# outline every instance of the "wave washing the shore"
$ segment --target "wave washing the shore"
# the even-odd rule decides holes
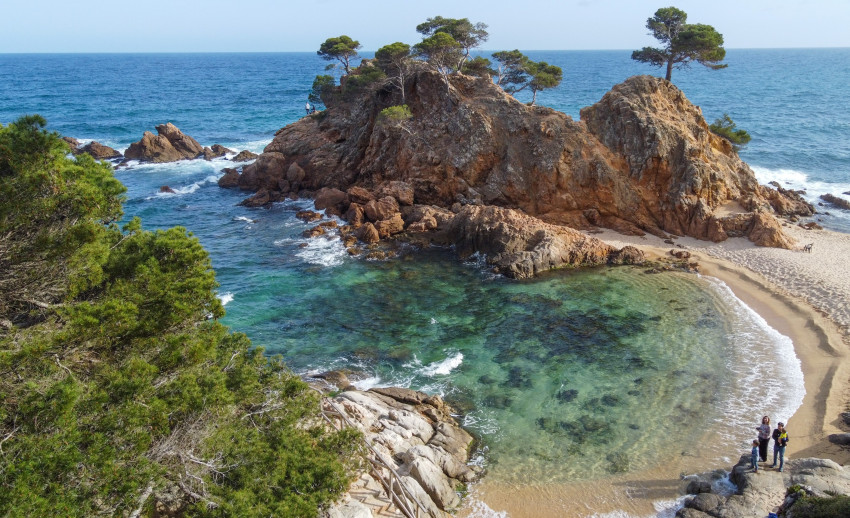
[[[850,182],[828,182],[812,179],[810,174],[790,169],[772,169],[756,166],[750,166],[759,182],[766,185],[773,181],[779,183],[783,188],[804,191],[804,198],[816,206],[818,213],[815,218],[825,227],[850,234],[850,210],[843,209],[824,202],[819,196],[829,194],[850,201]]]

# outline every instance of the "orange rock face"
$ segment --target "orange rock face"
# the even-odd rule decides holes
[[[533,217],[525,223],[541,229],[547,225],[579,228],[606,227],[630,234],[685,235],[714,241],[744,234],[767,246],[791,247],[772,215],[810,214],[813,208],[802,200],[757,183],[751,169],[740,159],[729,142],[711,133],[700,111],[671,82],[648,76],[635,76],[610,90],[597,104],[581,110],[581,122],[552,109],[522,104],[485,79],[452,74],[448,92],[441,76],[423,70],[411,76],[405,87],[406,101],[413,117],[393,125],[379,119],[380,110],[397,103],[391,88],[376,87],[355,100],[330,105],[323,118],[305,118],[280,130],[256,162],[245,167],[239,181],[240,188],[312,195],[323,187],[345,192],[359,206],[349,212],[357,220],[383,221],[400,211],[416,232],[445,230],[445,222],[425,218],[417,207],[425,205],[471,216],[469,206],[494,206],[519,211],[517,217]],[[610,255],[599,251],[599,256],[568,253],[570,263]],[[522,270],[530,272],[546,262],[542,258]],[[338,207],[343,215],[349,208]]]

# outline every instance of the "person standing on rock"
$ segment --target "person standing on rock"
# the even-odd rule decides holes
[[[758,433],[759,449],[759,454],[762,462],[766,462],[767,460],[768,445],[771,437],[770,418],[766,415],[762,417],[761,425],[755,427]]]
[[[784,456],[788,440],[787,430],[784,427],[784,423],[779,422],[776,429],[773,432],[772,436],[774,441],[773,456],[773,464],[769,467],[776,468],[777,455],[778,455],[780,462],[778,471],[782,473],[784,465]]]
[[[311,106],[309,102],[308,101],[305,105],[305,109],[307,114],[310,114],[311,112]]]
[[[758,471],[759,452],[760,446],[760,440],[755,439],[752,441],[751,458],[751,467],[756,474]]]

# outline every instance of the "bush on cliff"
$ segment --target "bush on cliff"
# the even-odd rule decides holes
[[[747,131],[741,129],[737,129],[735,123],[728,114],[724,114],[723,117],[716,119],[709,127],[711,131],[717,135],[727,139],[738,149],[739,147],[747,144],[751,139],[751,137]]]
[[[0,516],[150,515],[154,512],[183,512],[190,516],[311,516],[347,488],[356,455],[356,434],[327,430],[318,418],[318,397],[277,359],[269,359],[242,334],[232,333],[216,320],[225,313],[214,293],[216,284],[209,257],[196,238],[179,227],[154,232],[144,231],[138,219],[118,228],[124,189],[107,166],[84,155],[67,159],[67,148],[57,135],[43,130],[44,118],[31,115],[0,129],[0,453]]]
[[[794,518],[844,518],[850,515],[850,496],[842,495],[838,495],[833,497],[800,496],[789,510],[793,513]]]

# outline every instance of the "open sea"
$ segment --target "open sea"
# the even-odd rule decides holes
[[[349,257],[338,239],[300,237],[308,225],[295,218],[296,211],[313,206],[309,201],[288,201],[257,210],[236,206],[248,193],[218,189],[217,180],[232,161],[217,159],[120,168],[115,175],[128,187],[126,217],[140,216],[148,230],[180,225],[192,231],[210,252],[228,314],[223,321],[303,374],[347,368],[358,386],[399,385],[441,394],[459,410],[462,421],[480,439],[476,460],[488,469],[484,481],[472,487],[465,514],[473,516],[504,516],[491,488],[540,488],[544,506],[566,516],[626,516],[642,514],[616,502],[570,502],[570,484],[609,484],[624,477],[649,473],[671,463],[685,468],[731,465],[744,450],[761,415],[784,421],[799,407],[804,393],[802,371],[791,344],[715,279],[679,273],[647,276],[642,269],[625,267],[556,272],[529,281],[513,281],[489,274],[482,261],[460,262],[448,249],[404,250],[399,258],[383,262]],[[93,139],[122,151],[160,123],[171,122],[203,144],[260,152],[279,128],[300,118],[314,75],[323,73],[326,62],[310,52],[260,54],[0,54],[0,124],[37,112],[48,120],[48,128],[85,142]],[[727,113],[754,138],[741,153],[762,183],[778,181],[786,187],[805,190],[811,202],[826,192],[841,196],[850,186],[850,49],[728,50],[728,69],[713,72],[699,66],[674,72],[673,79],[710,122]],[[538,102],[574,116],[630,75],[661,72],[630,61],[630,51],[534,51],[527,55],[564,68],[563,84],[538,95]],[[821,206],[817,220],[827,228],[850,233],[850,212]],[[676,502],[658,500],[651,515],[669,516]],[[176,192],[159,193],[164,184]]]

